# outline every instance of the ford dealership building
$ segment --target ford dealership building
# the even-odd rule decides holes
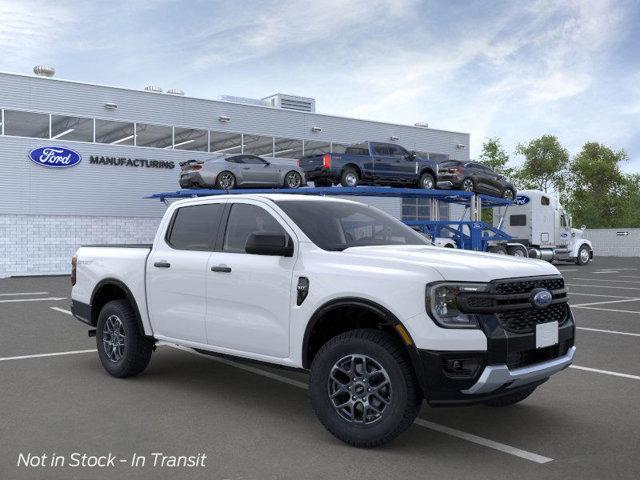
[[[59,80],[53,78],[0,73],[0,187],[3,194],[0,206],[0,276],[68,273],[70,258],[79,245],[91,243],[150,243],[165,207],[159,202],[143,198],[149,194],[178,189],[179,163],[189,159],[208,159],[214,153],[250,153],[292,160],[305,154],[343,151],[346,145],[366,140],[396,143],[439,159],[446,158],[469,159],[469,135],[417,126],[400,125],[318,114],[313,99],[278,94],[261,100],[226,97],[216,100],[189,97],[173,89],[164,94],[156,87],[134,90]],[[417,204],[416,200],[370,199],[371,203],[405,219],[427,219],[432,215],[427,204]],[[39,73],[53,74],[40,68]]]

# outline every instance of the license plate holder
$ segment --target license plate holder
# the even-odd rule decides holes
[[[558,336],[559,330],[557,321],[536,324],[536,347],[537,349],[546,347],[558,344],[559,340]]]

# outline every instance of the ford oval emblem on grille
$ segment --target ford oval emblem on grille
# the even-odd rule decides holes
[[[553,298],[551,292],[548,290],[540,288],[534,289],[531,293],[531,302],[534,307],[539,308],[544,308],[548,306],[552,303]]]
[[[29,153],[29,159],[34,163],[41,166],[57,168],[64,168],[74,166],[81,162],[82,158],[78,152],[64,147],[50,146],[33,149]]]

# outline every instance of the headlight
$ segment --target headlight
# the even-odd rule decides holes
[[[488,284],[460,283],[438,283],[427,286],[426,295],[426,305],[427,311],[433,320],[442,327],[449,328],[477,328],[479,325],[474,315],[467,315],[459,310],[457,298],[460,293],[471,293],[487,291]]]

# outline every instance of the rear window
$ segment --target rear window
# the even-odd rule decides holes
[[[368,156],[369,154],[369,150],[367,145],[361,144],[357,144],[359,145],[353,145],[346,148],[345,153],[345,154],[350,155],[361,155]]]
[[[439,163],[439,167],[447,168],[448,167],[456,167],[461,165],[461,162],[459,161],[446,160]]]
[[[213,250],[224,206],[224,204],[208,204],[178,208],[174,214],[166,240],[169,245],[176,249],[183,250],[206,251]]]
[[[526,224],[526,215],[524,214],[519,214],[515,215],[511,215],[510,218],[510,226],[525,226]]]

